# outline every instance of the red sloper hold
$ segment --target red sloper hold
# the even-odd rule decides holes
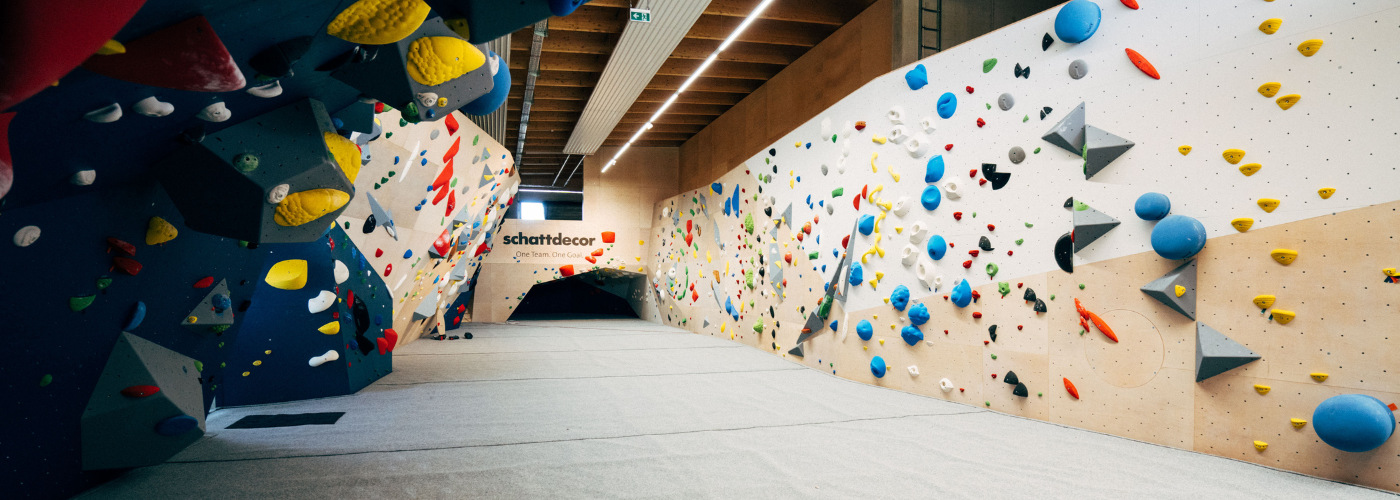
[[[142,264],[130,258],[117,256],[113,258],[113,264],[115,268],[125,274],[133,276],[137,275],[143,268]]]
[[[8,132],[10,123],[17,113],[0,113],[0,198],[3,198],[8,192],[12,186],[13,182],[13,175],[12,160],[8,142]],[[0,100],[4,99],[4,93],[3,82],[0,82]],[[0,78],[4,78],[4,74],[0,74]],[[0,54],[0,60],[4,59]],[[0,105],[0,109],[3,109],[3,105]]]
[[[445,212],[445,216],[450,217],[455,209],[455,190],[448,188],[443,189],[449,193],[448,198],[448,202],[446,206]]]
[[[567,265],[563,265],[559,267],[559,273],[564,277],[568,277],[574,275],[574,269],[572,263]]]
[[[448,256],[451,245],[450,241],[451,237],[450,229],[445,229],[433,243],[434,250],[440,255],[444,256]]]
[[[446,163],[455,157],[459,150],[461,139],[461,137],[457,137],[453,144],[444,154],[442,162]]]
[[[945,151],[951,151],[952,148],[953,150],[953,144],[948,144],[946,145],[945,146]]]
[[[450,136],[459,130],[459,124],[455,117],[450,112],[445,118],[444,122]]]
[[[124,396],[136,398],[142,398],[156,394],[160,391],[159,387],[150,385],[135,385],[124,388],[119,392]]]
[[[610,244],[615,242],[615,232],[609,231],[603,231],[601,234],[601,238],[602,242]],[[687,232],[689,232],[689,227],[690,221],[688,221],[688,228]]]
[[[597,259],[595,257],[591,256],[587,256],[583,258],[590,263],[595,264],[597,263]]]
[[[110,236],[107,240],[110,247],[125,256],[134,257],[136,249],[135,249],[134,245],[119,239]]]
[[[1121,0],[1121,3],[1131,9],[1136,10],[1140,8],[1136,0]],[[1076,400],[1078,397],[1076,392],[1076,394]],[[1066,383],[1068,384],[1067,378]]]
[[[687,246],[688,246],[692,245],[693,235],[694,234],[688,233],[687,233],[684,238],[684,242],[685,241]]]
[[[392,271],[392,263],[388,264],[387,263],[383,274],[385,277],[389,276]]]
[[[1140,54],[1132,49],[1124,49],[1127,55],[1135,66],[1147,75],[1155,79],[1161,79],[1160,75],[1153,65]]]
[[[1076,399],[1080,399],[1079,393],[1073,383],[1066,378],[1062,378],[1066,391],[1073,397]],[[1124,0],[1126,4],[1126,2],[1131,0]],[[1135,8],[1137,6],[1132,6]]]
[[[384,336],[388,345],[388,351],[393,352],[398,342],[399,336],[396,331],[391,328],[387,328],[389,329],[385,329]],[[460,321],[460,317],[458,317],[458,321]]]
[[[968,94],[972,94],[974,92],[974,88],[970,86],[967,86],[966,89],[965,89]]]
[[[598,257],[603,255],[604,251],[604,250],[600,248],[601,249],[595,249],[592,253],[591,251],[591,256]]]
[[[196,16],[134,40],[125,43],[126,53],[91,57],[82,64],[84,68],[106,76],[139,84],[190,91],[211,92],[230,92],[246,87],[246,80],[206,17]]]
[[[976,122],[976,123],[979,129],[980,128],[984,127],[986,123],[982,118],[978,118]]]
[[[194,283],[193,288],[207,288],[213,285],[213,277],[209,276],[201,279]]]
[[[386,355],[389,351],[389,345],[387,339],[382,337],[375,340],[379,355]]]
[[[449,186],[439,186],[436,188],[437,192],[432,202],[433,205],[436,205],[440,202],[445,199],[452,190]]]
[[[431,185],[435,188],[441,188],[447,186],[454,174],[454,162],[451,158],[446,161],[443,169],[434,180]]]
[[[490,251],[490,248],[487,243],[481,243],[476,250],[473,257],[479,256]]]
[[[0,16],[0,61],[5,61],[6,70],[0,73],[0,111],[4,111],[47,88],[91,56],[120,30],[144,4],[145,0],[106,0],[98,3],[87,0],[5,0],[4,14]],[[0,165],[0,198],[8,191],[8,182],[4,180],[6,167]],[[0,163],[9,164],[8,154],[0,154]],[[0,114],[0,133],[4,128],[5,116]]]

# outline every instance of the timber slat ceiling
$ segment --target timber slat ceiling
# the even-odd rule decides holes
[[[677,100],[633,147],[677,147],[868,7],[874,0],[776,0]],[[571,170],[580,157],[562,152],[628,20],[629,0],[591,0],[568,17],[551,17],[541,56],[540,67],[520,168],[521,174],[531,176],[527,184],[547,185],[561,169]],[[762,0],[711,0],[708,6],[602,145],[621,146],[629,139]],[[518,132],[532,27],[517,31],[511,40],[510,68],[513,86],[508,96],[506,146],[513,151],[519,139]],[[568,185],[554,186],[562,189],[581,190],[583,175],[575,175]]]

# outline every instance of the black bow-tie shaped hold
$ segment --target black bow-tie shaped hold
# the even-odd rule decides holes
[[[1029,78],[1030,68],[1028,67],[1022,67],[1018,62],[1014,69],[1015,77]]]

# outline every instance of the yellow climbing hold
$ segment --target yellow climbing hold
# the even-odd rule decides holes
[[[97,50],[96,54],[101,55],[107,55],[122,54],[126,52],[124,45],[117,41],[109,39],[105,44]]]
[[[360,169],[360,153],[358,147],[348,139],[338,134],[323,131],[323,137],[327,147],[338,165],[353,185]]]
[[[1310,39],[1299,44],[1299,45],[1297,50],[1306,57],[1310,57],[1317,53],[1323,44],[1323,41],[1319,39]]]
[[[1277,82],[1270,82],[1262,85],[1258,88],[1258,92],[1265,97],[1272,98],[1281,88],[1281,83]]]
[[[1397,272],[1397,268],[1385,268],[1382,270],[1385,275],[1392,277],[1396,277],[1398,273]]]
[[[1259,171],[1263,167],[1257,163],[1251,163],[1239,167],[1240,172],[1246,176],[1251,176]]]
[[[1267,213],[1271,213],[1280,205],[1280,200],[1276,199],[1268,198],[1262,198],[1257,201],[1258,206],[1262,209]]]
[[[900,181],[900,175],[894,170],[892,165],[886,167],[888,171],[896,183]]]
[[[1318,190],[1319,196],[1323,199],[1328,199],[1336,192],[1336,188],[1323,188]]]
[[[332,321],[318,328],[320,332],[327,335],[332,335],[340,333],[340,321]]]
[[[395,43],[405,38],[417,30],[427,17],[431,9],[423,0],[360,0],[351,5],[337,15],[326,28],[328,34],[353,43],[362,44],[381,45]]]
[[[154,216],[149,221],[145,239],[146,245],[155,245],[164,243],[172,240],[178,236],[178,231],[172,224],[160,217]]]
[[[265,277],[265,281],[270,285],[276,288],[286,290],[297,290],[303,288],[307,281],[307,275],[308,265],[306,260],[295,259],[280,261],[272,266]]]
[[[1182,297],[1186,291],[1185,287],[1176,284],[1174,290],[1177,297]]]
[[[1275,309],[1271,311],[1273,319],[1283,326],[1289,323],[1296,317],[1296,313],[1292,311]]]
[[[185,319],[187,324],[192,324],[197,323],[199,317],[195,316],[189,316]]]
[[[1271,389],[1269,385],[1256,384],[1255,383],[1254,388],[1258,393],[1262,395],[1266,395]]]
[[[879,343],[880,345],[884,345],[884,339],[879,339]],[[894,326],[892,325],[891,325],[892,327]]]
[[[1295,428],[1300,429],[1307,425],[1308,420],[1296,418],[1291,418],[1290,421],[1291,425]]]
[[[1252,218],[1236,218],[1231,221],[1231,225],[1240,232],[1245,232],[1251,228],[1254,221]]]
[[[1258,295],[1253,299],[1253,303],[1261,310],[1270,308],[1274,303],[1277,298],[1273,295]]]
[[[1278,18],[1273,18],[1265,21],[1259,26],[1259,30],[1266,34],[1275,34],[1281,26],[1282,20]]]
[[[1281,109],[1286,110],[1290,108],[1300,100],[1301,96],[1297,94],[1290,94],[1278,98],[1276,102]]]
[[[440,107],[446,107],[449,101],[446,97],[440,97],[437,101],[437,106]]]
[[[1321,382],[1326,381],[1330,374],[1319,372],[1313,372],[1315,373],[1310,373],[1310,377],[1316,381]]]
[[[872,173],[878,173],[878,168],[876,164],[876,160],[878,157],[878,153],[873,152],[871,156],[870,164],[871,162]]]
[[[252,363],[253,365],[254,366],[259,366],[262,364],[261,360],[256,360]]]
[[[796,148],[800,148],[802,144],[802,142],[800,141],[796,141],[794,145]]]
[[[902,234],[903,227],[901,226],[897,226],[894,228],[897,234]]]
[[[886,137],[877,135],[872,135],[872,142],[883,145],[886,144],[887,140]]]
[[[1238,164],[1241,159],[1245,156],[1246,152],[1239,149],[1227,149],[1222,154],[1225,160],[1232,164]]]
[[[1192,150],[1192,147],[1189,145],[1182,145],[1177,148],[1180,153],[1184,156],[1189,154]]]
[[[294,193],[290,194],[277,205],[275,212],[274,221],[278,224],[284,226],[298,226],[315,220],[344,206],[350,199],[350,194],[334,189],[323,188]]]
[[[1283,249],[1274,249],[1270,254],[1273,259],[1284,265],[1288,265],[1294,262],[1299,253],[1295,250]]]
[[[480,67],[486,62],[485,54],[465,40],[459,38],[440,36],[418,38],[408,48],[406,68],[409,75],[412,79],[423,85],[433,86],[448,82]]]
[[[1269,445],[1266,442],[1255,440],[1253,444],[1256,449],[1261,452],[1265,451]]]

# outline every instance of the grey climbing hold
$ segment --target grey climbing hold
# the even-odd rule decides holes
[[[1197,322],[1196,371],[1196,381],[1200,382],[1261,358],[1258,354],[1222,334],[1204,323]]]
[[[1142,287],[1141,291],[1190,319],[1195,319],[1196,304],[1197,262],[1193,259],[1161,277]],[[1176,286],[1183,287],[1183,294],[1179,298],[1176,293]]]
[[[1004,93],[999,96],[997,101],[1000,108],[1004,111],[1009,110],[1013,108],[1015,104],[1015,99],[1010,93]]]
[[[798,344],[797,346],[789,350],[787,354],[793,355],[799,357],[805,357],[803,351],[802,344]]]
[[[1089,68],[1087,62],[1080,60],[1074,60],[1069,66],[1068,71],[1070,76],[1074,79],[1080,79],[1087,75]]]
[[[1008,154],[1010,161],[1014,164],[1018,164],[1022,162],[1026,158],[1026,154],[1024,150],[1019,146],[1015,146],[1010,149]]]
[[[1078,106],[1056,124],[1053,128],[1043,135],[1042,139],[1077,155],[1081,155],[1085,141],[1085,103],[1081,102]]]
[[[1087,124],[1084,128],[1084,141],[1083,148],[1084,168],[1086,180],[1092,177],[1135,145],[1133,142]]]
[[[1074,210],[1073,215],[1073,249],[1076,253],[1101,237],[1118,225],[1120,221],[1086,205],[1084,210]]]

